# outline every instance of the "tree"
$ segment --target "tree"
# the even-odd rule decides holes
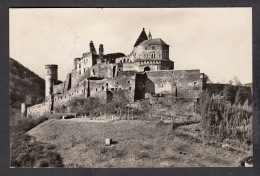
[[[235,76],[234,75],[233,80],[235,85],[240,86],[242,85],[239,79]]]
[[[205,74],[204,77],[204,82],[206,83],[210,83],[211,81],[208,75]]]
[[[26,95],[25,98],[25,102],[27,105],[31,105],[32,103],[32,97],[30,95]]]

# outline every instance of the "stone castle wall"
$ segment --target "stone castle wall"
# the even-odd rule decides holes
[[[52,104],[52,103],[51,99],[48,99],[43,102],[43,103],[32,106],[27,108],[27,113],[28,117],[36,118],[44,115],[50,113],[51,108]]]
[[[173,94],[177,97],[194,98],[199,98],[202,90],[203,81],[202,83],[203,78],[202,75],[199,70],[169,70],[167,71],[146,72],[147,77],[146,82],[146,90],[145,92],[149,94]]]

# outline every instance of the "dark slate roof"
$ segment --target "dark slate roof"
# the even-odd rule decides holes
[[[162,39],[158,38],[154,39],[148,40],[143,41],[140,45],[167,45]]]
[[[144,27],[143,30],[140,35],[135,44],[134,47],[138,46],[139,44],[148,39],[148,38],[145,32]]]

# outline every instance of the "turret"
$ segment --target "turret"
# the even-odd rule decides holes
[[[97,54],[93,41],[90,41],[90,51],[91,53],[96,55]]]
[[[152,36],[149,30],[148,39],[148,40],[152,40]]]
[[[99,57],[100,59],[103,58],[104,50],[103,45],[101,43],[99,46]]]
[[[46,97],[53,94],[53,85],[57,84],[58,78],[58,72],[57,74],[58,66],[56,65],[45,65],[46,74],[45,79],[45,95]]]

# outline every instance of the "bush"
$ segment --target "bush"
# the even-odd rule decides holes
[[[49,163],[48,160],[44,159],[40,159],[36,165],[36,167],[49,167]]]
[[[242,106],[229,103],[226,103],[215,100],[204,94],[203,100],[204,99],[201,109],[202,121],[202,128],[204,132],[205,137],[213,136],[220,141],[222,141],[225,139],[233,139],[241,141],[252,141],[252,107],[247,105]]]
[[[56,147],[53,145],[49,145],[43,144],[33,140],[31,136],[25,133],[49,118],[45,117],[41,117],[36,119],[28,118],[24,118],[14,113],[10,117],[10,147],[11,163],[11,167],[61,167],[63,166],[61,157],[58,153],[53,151]],[[47,153],[51,151],[55,153]]]

